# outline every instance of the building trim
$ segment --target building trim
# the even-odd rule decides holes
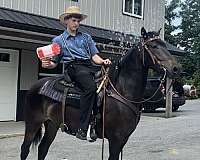
[[[19,29],[11,28],[0,26],[0,30],[7,31],[17,32],[33,35],[42,36],[52,38],[56,36],[58,35],[56,35],[48,34],[36,32],[24,30],[23,29]]]
[[[50,43],[51,42],[43,41],[35,40],[31,39],[23,38],[16,37],[3,35],[0,35],[0,39],[4,39],[18,41],[27,42],[39,44],[43,44],[46,45]]]

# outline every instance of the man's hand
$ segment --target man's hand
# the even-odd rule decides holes
[[[111,61],[108,59],[103,59],[97,54],[95,54],[92,58],[92,59],[94,63],[102,65],[102,64],[107,65],[111,64]]]
[[[42,63],[42,67],[45,68],[51,69],[56,67],[58,65],[56,63],[52,62],[50,57],[44,57],[46,58],[42,58],[40,59]]]
[[[111,63],[110,59],[104,59],[103,62],[104,65],[110,65],[112,62]]]

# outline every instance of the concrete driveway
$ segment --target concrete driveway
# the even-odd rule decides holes
[[[200,100],[190,100],[192,101],[187,101],[185,105],[180,108],[180,111],[174,113],[174,117],[168,119],[164,118],[164,111],[160,110],[155,113],[144,113],[138,126],[135,132],[133,133],[125,147],[124,150],[123,160],[199,160],[200,154]],[[66,134],[59,132],[48,153],[47,160],[101,160],[101,139],[93,143],[88,142],[84,142]],[[10,125],[10,129],[7,124],[7,130],[12,135],[12,131],[11,130],[16,131],[19,135],[5,137],[0,138],[0,150],[1,160],[18,160],[20,152],[20,146],[24,137],[20,135],[24,131],[24,127],[23,122],[11,122],[16,125]],[[28,160],[36,160],[37,158],[36,150],[30,153]],[[108,155],[108,145],[106,142],[105,147],[105,160],[107,159]],[[5,126],[3,126],[2,121],[0,124],[0,135]],[[6,134],[4,131],[4,135]]]

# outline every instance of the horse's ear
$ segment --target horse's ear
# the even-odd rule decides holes
[[[158,31],[159,36],[160,35],[160,31],[163,29],[161,27]]]
[[[141,34],[143,38],[146,38],[146,35],[147,33],[144,27],[142,27],[141,30]]]

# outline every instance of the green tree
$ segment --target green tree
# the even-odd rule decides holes
[[[182,19],[182,24],[181,22],[180,29],[183,31],[177,35],[181,38],[180,39],[179,43],[182,48],[183,46],[186,52],[187,52],[185,57],[182,59],[183,67],[185,70],[187,72],[193,75],[194,74],[199,73],[200,67],[200,1],[198,0],[185,0],[185,1],[181,3],[181,8],[180,15]]]
[[[183,31],[177,35],[180,37],[179,43],[181,47],[184,47],[184,50],[187,52],[185,56],[181,58],[182,60],[181,62],[184,70],[192,76],[188,77],[185,77],[187,82],[196,86],[199,91],[200,91],[200,1],[198,0],[185,0],[185,1],[181,3],[181,8],[180,15],[182,19],[182,24],[181,22],[180,29]]]
[[[170,4],[166,6],[166,13],[165,17],[166,21],[165,26],[165,40],[177,46],[183,47],[186,52],[185,56],[181,57],[180,58],[183,70],[187,72],[190,76],[185,76],[183,79],[190,84],[191,84],[195,85],[200,91],[200,0],[181,0],[181,2],[178,0],[172,0]],[[179,26],[174,26],[172,22],[177,17],[181,18],[182,22]],[[181,32],[176,35],[172,35],[171,33],[177,29],[179,29]],[[180,7],[178,13],[176,12],[178,7]]]
[[[178,43],[176,35],[172,35],[172,31],[173,33],[177,28],[178,30],[178,26],[176,26],[172,24],[173,20],[174,20],[179,17],[178,12],[175,10],[179,7],[180,3],[180,0],[172,0],[167,6],[167,1],[164,3],[166,3],[165,8],[165,37],[164,37],[166,41],[174,45],[178,45],[176,44]]]

